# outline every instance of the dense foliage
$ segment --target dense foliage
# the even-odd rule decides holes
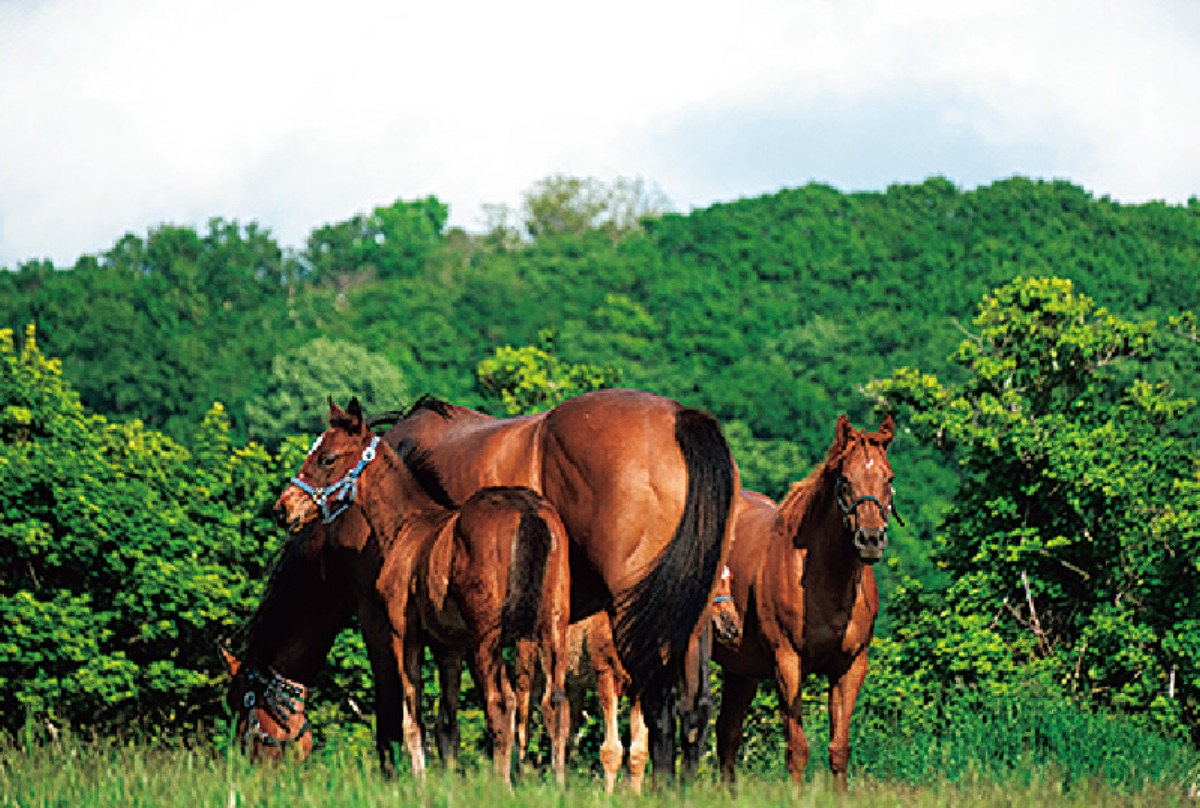
[[[936,558],[951,583],[941,591],[912,582],[896,595],[915,619],[898,627],[903,672],[916,684],[983,683],[1011,694],[1027,687],[1030,670],[1039,670],[1072,693],[1084,693],[1090,702],[1140,713],[1150,712],[1162,725],[1196,727],[1200,717],[1200,659],[1197,634],[1200,584],[1200,473],[1195,442],[1178,428],[1196,401],[1179,399],[1165,382],[1153,383],[1137,372],[1157,347],[1173,336],[1151,322],[1128,320],[1097,306],[1065,280],[1037,279],[1005,285],[984,299],[973,325],[979,330],[962,343],[955,359],[968,373],[961,385],[944,385],[934,376],[906,368],[870,386],[884,408],[898,407],[920,440],[937,445],[958,458],[963,475],[935,544]]]
[[[233,634],[244,617],[245,605],[261,593],[263,577],[279,540],[266,507],[286,467],[258,446],[233,447],[220,404],[199,424],[192,451],[136,421],[114,422],[87,412],[62,378],[58,362],[44,358],[31,327],[18,351],[11,331],[0,332],[0,538],[0,551],[7,560],[0,596],[0,712],[10,726],[28,713],[79,723],[118,724],[149,715],[168,722],[197,719],[216,691],[215,638]]]
[[[0,419],[0,553],[11,560],[0,583],[0,713],[11,728],[28,714],[109,726],[136,716],[182,721],[216,709],[216,642],[243,626],[281,541],[265,512],[299,459],[300,438],[327,395],[360,394],[377,410],[401,408],[423,391],[500,414],[547,407],[574,392],[618,383],[653,390],[713,411],[724,423],[748,486],[778,496],[823,456],[839,412],[872,429],[882,408],[897,410],[903,429],[892,451],[899,505],[910,527],[895,530],[882,578],[885,614],[864,700],[868,710],[912,716],[908,731],[936,732],[945,718],[934,705],[1039,694],[1127,712],[1170,732],[1196,731],[1200,682],[1200,624],[1195,617],[1198,570],[1197,341],[1191,311],[1200,308],[1200,204],[1122,206],[1069,185],[1014,179],[966,193],[940,179],[872,194],[843,194],[818,184],[682,215],[635,218],[660,206],[639,184],[614,188],[555,177],[531,191],[522,228],[505,218],[481,237],[446,229],[447,211],[435,198],[402,202],[316,229],[302,250],[286,251],[259,227],[213,219],[206,233],[166,224],[63,269],[35,261],[0,275]],[[346,633],[337,646],[322,719],[348,719],[347,697],[369,704],[360,640]],[[754,706],[763,732],[770,732],[770,693]]]

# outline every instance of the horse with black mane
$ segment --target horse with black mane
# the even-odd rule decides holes
[[[645,391],[609,389],[582,394],[540,414],[503,419],[424,397],[383,437],[398,452],[416,454],[437,471],[450,497],[461,499],[486,486],[525,486],[539,492],[558,510],[570,538],[571,613],[577,620],[604,609],[610,618],[617,655],[651,720],[651,756],[655,774],[674,774],[673,684],[684,678],[687,653],[708,605],[727,552],[739,482],[737,469],[718,423],[710,415]],[[700,697],[696,715],[684,723],[703,733],[709,700]],[[689,675],[707,684],[707,658],[694,654]],[[386,740],[398,728],[385,726],[381,736]]]
[[[797,788],[801,783],[810,752],[802,724],[801,684],[807,673],[820,673],[829,678],[830,764],[838,790],[845,790],[850,749],[849,734],[850,718],[869,666],[867,654],[880,604],[872,566],[881,558],[887,542],[888,517],[893,516],[893,475],[887,452],[894,435],[894,422],[889,415],[876,433],[860,432],[842,415],[837,422],[835,438],[822,465],[793,487],[778,507],[761,493],[741,491],[729,564],[734,573],[733,598],[743,619],[743,640],[737,649],[718,645],[713,655],[722,668],[722,702],[717,723],[717,746],[722,778],[733,782],[745,715],[761,679],[774,678],[778,686],[787,747],[786,764]]]

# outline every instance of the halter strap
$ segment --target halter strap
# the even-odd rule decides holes
[[[321,511],[323,523],[330,524],[342,514],[355,500],[357,492],[357,480],[367,465],[375,458],[379,437],[374,435],[371,443],[365,448],[357,464],[343,477],[331,485],[324,487],[314,486],[304,481],[297,475],[291,479],[291,483],[309,495]],[[315,452],[321,444],[321,439],[317,438],[309,452],[309,456]],[[331,509],[331,504],[341,505],[335,511]]]
[[[242,701],[247,713],[247,727],[244,738],[248,742],[258,742],[270,747],[279,748],[297,740],[311,731],[310,721],[304,711],[304,701],[308,691],[304,685],[288,679],[270,668],[268,677],[255,670],[249,671],[247,675],[249,686]],[[259,710],[264,711],[274,719],[279,726],[286,728],[297,713],[304,715],[304,722],[296,732],[280,737],[269,734],[262,727],[259,717]],[[259,704],[260,686],[262,703]]]
[[[899,524],[904,526],[905,522],[893,505],[891,508],[886,508],[877,496],[869,495],[860,496],[848,504],[841,495],[847,479],[838,469],[835,480],[835,500],[847,523],[851,517],[856,517],[859,505],[869,502],[874,503],[883,516],[885,527],[890,517],[894,516]]]

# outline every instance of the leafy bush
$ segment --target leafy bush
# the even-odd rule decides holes
[[[0,554],[10,560],[0,586],[0,714],[11,729],[31,714],[79,725],[190,721],[211,713],[217,702],[216,640],[235,631],[256,599],[279,539],[268,512],[285,469],[295,465],[298,449],[290,445],[275,457],[254,444],[240,449],[230,446],[228,420],[217,404],[198,431],[193,452],[135,422],[116,424],[86,413],[62,377],[58,362],[43,358],[31,328],[18,352],[11,331],[0,332],[0,534]]]

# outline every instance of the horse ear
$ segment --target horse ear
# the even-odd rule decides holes
[[[219,649],[229,669],[231,676],[236,676],[241,666],[240,662],[224,645],[220,645]]]
[[[345,412],[333,401],[332,396],[328,397],[329,409],[329,420],[331,425],[336,422],[345,420],[347,416]]]
[[[884,420],[876,434],[879,441],[885,448],[889,446],[894,437],[895,427],[894,417],[889,413]]]
[[[855,431],[848,418],[845,414],[839,416],[836,427],[836,431],[835,444],[840,447],[844,446],[853,438]]]
[[[364,420],[364,414],[361,404],[355,395],[350,401],[347,408],[347,414],[352,421],[353,425],[356,430],[361,430]]]

